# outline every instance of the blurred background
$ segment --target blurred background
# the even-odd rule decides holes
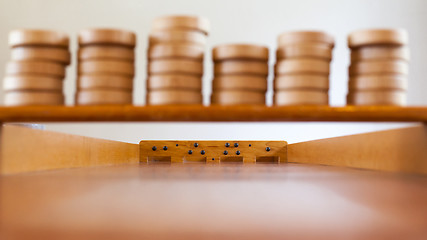
[[[422,66],[427,62],[427,31],[425,24],[427,20],[427,1],[421,0],[292,0],[154,0],[0,0],[0,76],[4,76],[4,66],[11,56],[7,40],[9,31],[18,28],[36,28],[58,30],[66,32],[70,35],[73,61],[67,72],[65,83],[66,104],[73,105],[75,91],[77,35],[81,29],[99,27],[123,28],[137,32],[137,43],[136,76],[134,82],[134,105],[145,105],[146,61],[146,50],[152,21],[155,17],[172,14],[180,15],[185,14],[204,16],[210,20],[211,26],[205,60],[205,70],[203,86],[204,103],[209,104],[212,74],[211,48],[217,44],[228,43],[251,43],[267,45],[270,49],[270,68],[272,72],[275,57],[274,52],[277,46],[276,40],[280,33],[293,30],[323,30],[335,36],[336,43],[331,67],[330,84],[330,106],[345,106],[345,96],[347,92],[347,69],[349,62],[349,52],[346,42],[346,37],[351,31],[364,28],[404,28],[409,32],[411,55],[408,97],[408,105],[427,105],[427,80],[424,79],[427,74],[427,68]],[[91,123],[89,124],[46,124],[46,129],[94,137],[130,142],[137,142],[142,139],[237,139],[257,139],[286,140],[291,143],[296,142],[399,127],[409,124],[397,123],[364,123],[360,124],[348,123],[119,123]],[[270,73],[267,97],[267,104],[272,105],[272,73]],[[1,100],[4,93],[0,93]]]

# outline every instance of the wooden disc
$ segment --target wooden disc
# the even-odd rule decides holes
[[[153,75],[148,77],[147,82],[147,89],[150,90],[182,89],[186,89],[194,91],[202,91],[202,78],[190,75],[168,74],[164,75]]]
[[[78,38],[78,42],[80,46],[84,45],[99,44],[108,44],[121,45],[133,48],[136,44],[136,34],[130,31],[118,29],[87,29],[79,32]]]
[[[4,91],[28,90],[38,90],[55,91],[59,92],[63,90],[63,80],[60,78],[49,77],[45,76],[29,75],[15,75],[13,76],[6,76],[3,81],[3,87]]]
[[[154,74],[189,74],[199,76],[199,77],[203,75],[203,62],[199,61],[190,60],[182,59],[161,59],[157,60],[153,60],[149,62],[147,67],[149,75]]]
[[[224,76],[218,76],[214,78],[212,82],[212,86],[214,91],[229,90],[239,90],[256,91],[265,93],[267,90],[267,80],[265,77],[242,75],[228,75]]]
[[[325,76],[329,76],[329,71],[330,65],[329,61],[320,59],[312,59],[307,58],[303,59],[288,59],[276,62],[275,71],[276,75],[299,74],[317,74]]]
[[[154,20],[152,25],[152,29],[155,30],[163,30],[176,29],[193,30],[202,32],[207,35],[209,33],[210,25],[209,20],[205,18],[201,17],[193,16],[166,16],[164,17],[159,17]]]
[[[120,46],[112,45],[89,45],[87,46],[83,46],[79,48],[78,53],[78,58],[81,62],[81,60],[112,60],[135,61],[135,54],[133,49]]]
[[[220,91],[216,91],[212,93],[211,98],[211,103],[213,104],[224,105],[265,105],[265,93],[263,92],[250,91],[234,90],[222,90]]]
[[[281,60],[292,58],[317,58],[326,60],[331,61],[332,59],[332,49],[327,44],[315,43],[310,44],[301,44],[289,45],[276,49],[276,60],[280,61]]]
[[[279,35],[278,40],[278,44],[279,48],[284,47],[290,45],[306,43],[317,43],[326,44],[331,48],[335,47],[334,46],[334,37],[324,32],[318,31],[296,31],[294,32],[286,32]]]
[[[373,106],[378,105],[387,105],[402,106],[406,105],[406,93],[403,91],[377,90],[379,91],[360,91],[350,92],[347,96],[347,105],[369,105]]]
[[[27,46],[22,47],[16,47],[11,49],[11,60],[15,61],[19,61],[23,60],[27,61],[51,61],[60,63],[65,65],[69,65],[71,60],[70,52],[67,49],[54,47],[43,47]]]
[[[82,75],[78,76],[77,81],[77,89],[113,89],[125,91],[133,91],[133,79],[134,78],[120,75],[104,74],[92,74],[90,75]]]
[[[407,75],[409,72],[409,67],[407,62],[400,60],[378,60],[376,61],[364,61],[352,63],[349,67],[349,72],[350,76],[366,74],[400,74]]]
[[[150,33],[149,38],[149,45],[152,46],[162,43],[176,43],[174,44],[183,43],[189,43],[198,44],[204,47],[206,44],[207,40],[207,36],[201,32],[197,31],[186,30],[178,29],[172,29],[174,30],[169,30],[155,31]]]
[[[179,43],[175,44],[157,44],[153,46],[148,49],[148,59],[153,59],[176,58],[184,58],[193,59],[199,61],[203,61],[204,55],[204,49],[201,45],[197,44],[185,43]]]
[[[327,92],[329,89],[329,80],[328,76],[315,75],[305,74],[300,74],[296,75],[281,75],[276,77],[274,81],[274,90],[300,89],[309,89]]]
[[[64,96],[62,92],[48,91],[11,91],[4,93],[4,104],[7,106],[18,106],[39,105],[64,105]]]
[[[200,91],[184,90],[156,90],[147,92],[147,96],[146,100],[148,105],[164,105],[187,104],[202,104],[202,95]]]
[[[233,74],[241,75],[245,74],[256,75],[266,77],[268,76],[268,63],[266,62],[254,61],[242,61],[235,60],[231,61],[228,61],[218,62],[214,64],[214,72],[215,76]]]
[[[250,44],[223,44],[225,45],[220,45],[213,48],[212,53],[212,57],[214,62],[226,60],[239,59],[246,59],[253,60],[268,61],[269,57],[269,51],[268,47],[258,45]]]
[[[26,29],[17,29],[19,30],[14,30],[9,33],[9,44],[11,47],[24,46],[48,46],[57,47],[68,48],[69,44],[69,38],[67,34],[61,32],[55,31],[46,30]]]
[[[278,106],[293,105],[328,105],[329,97],[327,92],[315,90],[283,90],[274,92],[274,104]]]
[[[349,79],[349,88],[351,91],[356,90],[393,90],[391,89],[399,90],[403,90],[403,91],[407,90],[407,80],[406,76],[398,75],[366,75],[364,76],[354,76]]]
[[[112,74],[125,75],[130,77],[134,77],[134,66],[133,62],[126,61],[110,60],[88,60],[79,62],[78,67],[78,74]]]
[[[48,76],[52,76],[60,78],[65,78],[65,66],[59,63],[52,62],[30,61],[9,61],[6,66],[6,75],[37,74]]]
[[[409,49],[407,47],[397,46],[366,46],[356,49],[352,49],[351,54],[351,61],[353,62],[357,61],[380,60],[400,60],[409,61],[410,57]]]
[[[76,105],[127,105],[132,104],[132,92],[113,89],[88,89],[84,90],[81,90],[76,93]]]
[[[351,48],[355,48],[363,46],[372,45],[383,45],[381,44],[390,45],[404,45],[408,44],[409,39],[407,31],[403,29],[370,29],[366,30],[361,30],[355,31],[349,34],[348,39],[348,46]]]

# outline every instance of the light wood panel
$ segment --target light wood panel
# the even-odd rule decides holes
[[[74,107],[54,106],[10,107],[0,107],[0,121],[7,122],[64,122],[117,121],[229,121],[345,121],[399,122],[412,122],[419,121],[423,122],[427,121],[427,107],[406,107],[384,106],[352,106],[340,107],[318,106],[285,106],[281,107],[253,106],[249,105],[243,106],[214,106],[188,105],[150,106],[78,106]]]
[[[288,162],[301,163],[319,164],[350,167],[407,173],[427,174],[427,130],[426,125],[421,124],[414,127],[383,131],[318,140],[292,144],[288,145]]]
[[[1,132],[1,157],[0,161],[1,165],[0,169],[2,174],[10,174],[24,172],[66,168],[85,167],[107,165],[131,163],[139,162],[139,150],[137,144],[133,144],[99,139],[40,130],[32,129],[20,126],[9,125],[5,125]]]
[[[413,176],[331,167],[294,164],[209,165],[201,164],[157,164],[141,164],[53,171],[5,176],[1,177],[0,239],[92,239],[216,239],[301,239],[337,240],[348,239],[427,239],[427,177]]]
[[[261,162],[274,163],[286,163],[287,155],[287,142],[283,141],[144,141],[140,141],[140,161],[148,163],[158,162],[171,163],[215,163],[257,163]]]

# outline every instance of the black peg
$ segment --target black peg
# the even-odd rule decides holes
[[[215,158],[212,158],[212,160],[215,160]]]
[[[204,155],[205,154],[205,150],[201,150],[201,154]]]
[[[168,147],[166,146],[164,146],[163,149],[163,150],[167,151],[165,150],[168,150]]]
[[[238,143],[234,143],[234,147],[239,147],[239,144]]]
[[[176,144],[177,147],[180,145]]]
[[[225,147],[230,147],[230,144],[229,143],[225,143]]]
[[[250,147],[253,145],[249,144],[249,148]]]
[[[156,145],[155,147],[154,145],[152,148],[153,151],[156,151],[157,149]]]
[[[240,151],[236,151],[236,155],[240,155]]]
[[[228,154],[228,151],[224,151],[223,154],[226,155]]]
[[[200,145],[198,143],[194,143],[194,147],[198,147]]]
[[[190,150],[189,149],[188,154],[192,154],[193,152],[194,151]]]
[[[270,147],[266,147],[266,151],[268,152],[272,149]]]

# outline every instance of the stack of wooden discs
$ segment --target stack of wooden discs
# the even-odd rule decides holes
[[[407,46],[408,42],[408,35],[405,30],[397,29],[376,29],[374,30],[362,30],[351,33],[348,37],[348,44],[351,49],[351,64],[349,68],[349,91],[347,97],[347,105],[406,105],[407,78],[408,72],[409,50]]]
[[[315,31],[301,31],[297,32],[287,32],[280,35],[278,39],[278,48],[276,52],[275,78],[274,81],[274,105],[328,105],[329,98],[328,94],[329,86],[329,79],[330,63],[332,59],[332,53],[334,46],[334,38],[327,33]]]
[[[265,104],[265,95],[267,88],[268,65],[269,53],[268,48],[264,46],[244,44],[225,44],[213,48],[212,55],[214,63],[214,78],[212,83],[213,89],[211,99],[212,104],[228,105],[249,104]]]
[[[65,34],[60,32],[43,30],[15,30],[9,33],[9,45],[12,47],[11,52],[11,60],[6,67],[6,75],[3,82],[5,93],[4,104],[10,106],[37,105],[60,105],[64,104],[63,86],[63,80],[65,76],[65,67],[70,64],[69,37]]]
[[[114,29],[88,29],[80,32],[78,38],[79,45],[78,56],[78,67],[77,90],[75,98],[76,105],[87,105],[132,104],[133,81],[134,75],[134,64],[135,56],[134,49],[136,45],[136,37],[135,33],[129,31]]]
[[[202,87],[203,65],[205,46],[209,29],[209,22],[206,18],[191,16],[168,16],[154,19],[152,30],[149,37],[149,44],[147,52],[148,63],[147,68],[147,92],[146,101],[148,105],[192,104],[202,104]]]

